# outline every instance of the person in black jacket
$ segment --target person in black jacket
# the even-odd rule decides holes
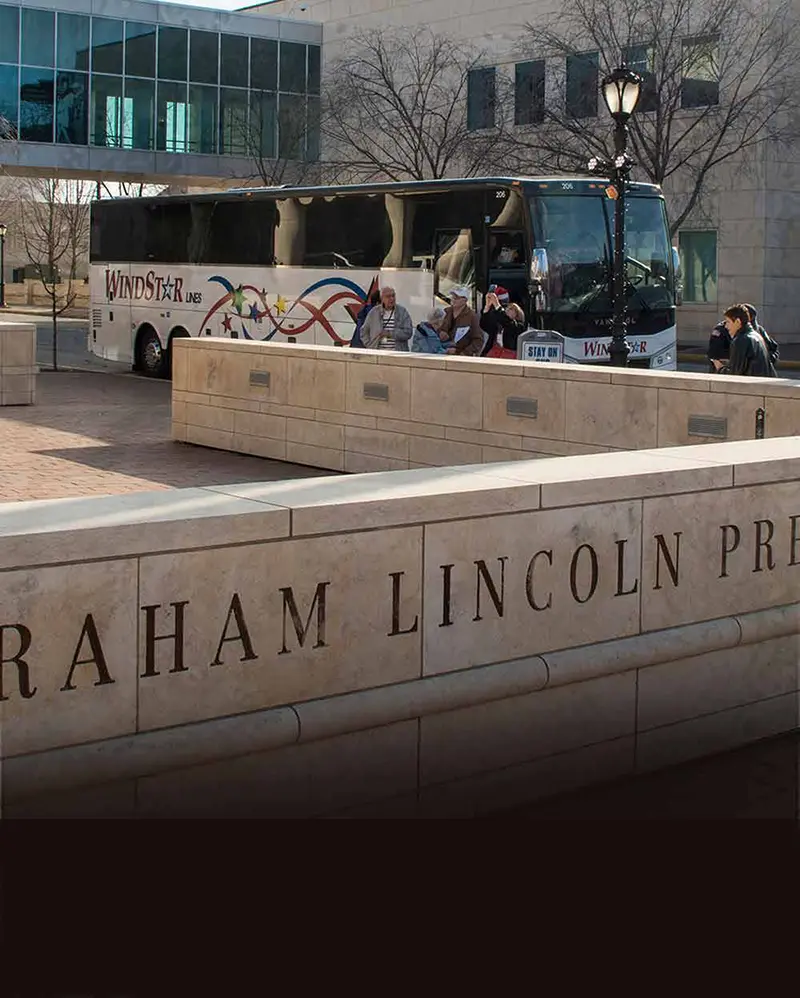
[[[762,336],[752,327],[748,310],[745,305],[737,304],[727,309],[724,314],[725,325],[732,338],[729,363],[723,373],[737,375],[760,377],[776,377],[775,370],[771,362]]]
[[[758,314],[754,306],[748,303],[743,303],[744,307],[749,313],[751,325],[761,336],[764,341],[771,363],[775,366],[779,358],[779,348],[778,344],[758,321]]]
[[[709,373],[721,373],[728,363],[730,355],[731,338],[724,321],[720,321],[714,326],[709,339],[707,355],[709,363]]]
[[[494,291],[487,292],[480,320],[481,329],[487,334],[487,340],[480,355],[485,357],[497,343],[498,334],[502,333],[502,345],[504,349],[512,351],[516,354],[518,336],[527,328],[524,310],[515,303],[510,302],[510,295],[504,288],[496,287]]]

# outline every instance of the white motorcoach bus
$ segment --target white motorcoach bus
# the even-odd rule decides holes
[[[310,188],[254,188],[199,195],[100,200],[92,203],[90,349],[103,358],[127,363],[152,377],[169,375],[171,343],[175,337],[208,336],[347,346],[353,334],[356,314],[375,288],[390,283],[417,323],[435,303],[447,303],[452,287],[469,286],[477,308],[490,285],[502,285],[526,312],[530,325],[563,333],[565,362],[607,364],[612,314],[613,209],[608,182],[592,178],[488,178]],[[626,188],[626,298],[631,366],[664,369],[676,368],[676,255],[670,243],[664,198],[658,186],[631,182]]]

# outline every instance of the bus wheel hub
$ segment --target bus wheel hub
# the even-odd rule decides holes
[[[156,369],[161,362],[162,352],[160,344],[156,338],[150,338],[146,344],[144,354],[146,366],[150,369]]]

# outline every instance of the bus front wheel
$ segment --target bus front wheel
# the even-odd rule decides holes
[[[159,378],[165,376],[167,367],[167,358],[157,333],[152,327],[147,326],[140,331],[138,343],[138,367],[143,374],[149,377]]]

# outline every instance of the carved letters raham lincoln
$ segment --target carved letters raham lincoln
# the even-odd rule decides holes
[[[526,603],[534,613],[566,612],[569,605],[558,606],[554,598],[554,573],[565,573],[570,600],[582,606],[595,598],[602,578],[611,570],[614,583],[613,599],[639,593],[641,578],[625,575],[629,539],[615,540],[616,564],[607,566],[591,543],[577,545],[567,563],[557,565],[553,548],[542,548],[528,557],[524,585]],[[764,517],[745,526],[733,523],[722,524],[718,528],[719,579],[774,571],[778,567],[800,567],[800,512],[778,522]],[[477,559],[469,568],[453,563],[441,565],[440,587],[432,610],[440,627],[454,626],[453,579],[470,570],[474,582],[474,604],[460,609],[469,613],[468,619],[477,625],[488,616],[503,619],[507,612],[507,554],[493,560]],[[185,661],[185,637],[190,600],[141,606],[144,628],[144,667],[139,677],[145,681],[160,675],[155,655],[159,642],[172,642],[170,675],[186,672],[191,668]],[[291,630],[299,648],[327,648],[328,591],[332,581],[318,582],[304,622],[292,587],[279,588],[282,604],[281,644],[277,655],[292,653]],[[34,682],[37,650],[32,632],[24,622],[0,623],[0,702],[11,699],[8,665],[16,668],[16,693],[23,701],[35,698],[39,687]],[[96,687],[115,684],[93,613],[85,615],[70,662],[65,664],[62,691],[67,694],[91,684]],[[235,656],[241,664],[260,660],[238,592],[233,592],[225,612],[215,653],[207,667],[217,669]],[[670,534],[653,534],[654,591],[681,586],[682,531]],[[403,619],[402,595],[405,572],[391,572],[387,579],[387,638],[416,634],[420,625],[419,614]],[[171,611],[173,630],[159,634],[158,618]]]

